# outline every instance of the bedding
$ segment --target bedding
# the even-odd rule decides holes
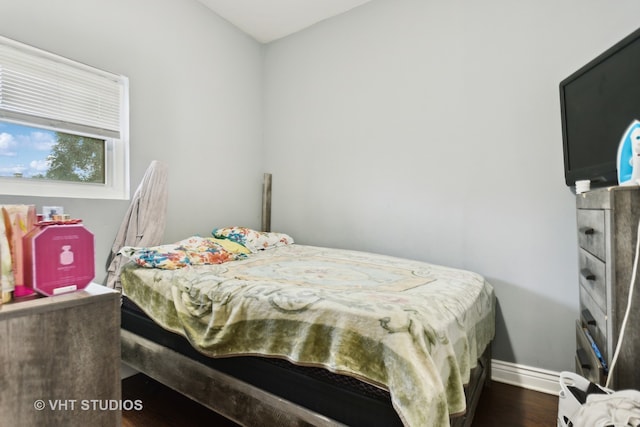
[[[176,269],[147,268],[142,264],[128,263],[121,275],[124,293],[162,327],[186,337],[198,351],[213,358],[246,355],[282,358],[299,365],[321,367],[333,372],[353,377],[389,391],[394,408],[406,426],[448,426],[449,416],[465,412],[464,386],[469,380],[470,371],[494,335],[495,306],[493,288],[479,275],[471,272],[404,259],[368,253],[295,244],[286,239],[272,244],[258,245],[229,262],[188,264]],[[129,248],[128,253],[134,257],[144,250]],[[220,231],[214,238],[228,237]]]
[[[151,247],[124,247],[118,252],[128,257],[139,265],[144,267],[164,269],[176,269],[183,268],[188,265],[211,264],[218,264],[241,258],[250,252],[246,247],[230,240],[196,236],[192,236],[176,243]]]

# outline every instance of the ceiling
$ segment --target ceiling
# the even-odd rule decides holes
[[[197,0],[219,15],[261,43],[268,43],[296,32],[328,18],[338,15],[370,1],[371,0]]]

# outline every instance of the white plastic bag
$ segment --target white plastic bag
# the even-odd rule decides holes
[[[640,392],[635,390],[622,390],[607,394],[593,394],[588,396],[586,403],[582,406],[573,419],[573,425],[577,427],[582,426],[605,427],[605,426],[622,427],[636,427],[640,426]]]
[[[615,391],[599,386],[572,372],[562,371],[560,375],[560,386],[557,427],[640,427],[640,391],[632,390]],[[582,401],[578,399],[571,389],[581,396]]]
[[[577,427],[580,425],[575,423],[575,417],[582,408],[583,403],[576,398],[569,388],[572,387],[586,394],[591,386],[593,387],[592,383],[585,378],[572,372],[564,371],[560,373],[559,383],[560,381],[560,387],[557,424],[558,427]],[[596,385],[604,395],[613,391]]]

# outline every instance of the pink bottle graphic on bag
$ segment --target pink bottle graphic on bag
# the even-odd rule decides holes
[[[71,253],[71,246],[69,245],[64,245],[66,246],[62,246],[62,251],[59,258],[60,264],[64,265],[68,265],[73,264],[74,260],[74,255],[72,251]]]

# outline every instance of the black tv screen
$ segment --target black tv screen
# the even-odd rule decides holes
[[[565,181],[568,186],[574,186],[577,180],[591,180],[591,187],[617,185],[617,156],[618,146],[625,131],[634,119],[640,120],[640,29],[638,29],[562,81],[560,85],[561,116],[565,174]]]

